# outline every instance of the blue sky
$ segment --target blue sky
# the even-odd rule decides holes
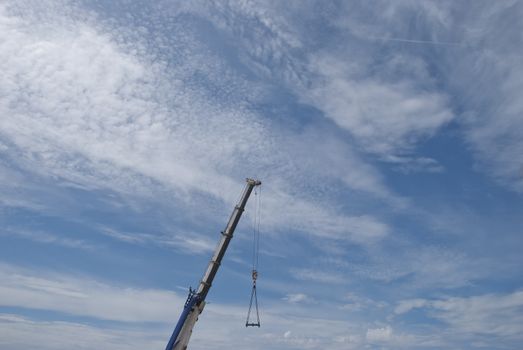
[[[519,1],[152,1],[7,1],[0,3],[0,348],[13,350],[36,346],[41,349],[163,349],[180,312],[189,286],[196,287],[247,177],[262,179],[260,261],[258,286],[262,328],[244,328],[249,299],[254,200],[249,204],[216,279],[190,345],[193,349],[516,349],[523,343],[523,236],[523,99],[523,3]]]

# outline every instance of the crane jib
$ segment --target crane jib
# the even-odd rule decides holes
[[[247,178],[247,183],[238,204],[235,206],[227,225],[221,236],[220,240],[196,292],[191,289],[183,310],[165,350],[186,350],[192,331],[194,325],[205,304],[205,299],[214,279],[233,234],[244,210],[250,195],[254,187],[261,185],[261,181]]]

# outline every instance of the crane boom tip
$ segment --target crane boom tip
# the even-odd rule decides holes
[[[259,180],[248,178],[247,177],[246,182],[255,186],[258,186],[262,184],[263,183]]]

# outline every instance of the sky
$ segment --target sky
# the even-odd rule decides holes
[[[197,286],[248,176],[264,183],[249,202],[207,299],[208,303],[195,328],[189,349],[234,349],[519,349],[523,343],[523,128],[523,2],[507,0],[441,1],[396,0],[346,1],[3,0],[0,7],[0,349],[164,349],[184,304],[188,288]],[[245,328],[250,291],[255,203],[260,202],[260,239],[258,291],[261,328]]]

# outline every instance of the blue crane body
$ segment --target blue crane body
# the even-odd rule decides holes
[[[197,290],[190,289],[188,297],[185,303],[184,308],[177,323],[165,350],[186,350],[194,326],[205,305],[205,299],[212,285],[212,282],[218,270],[225,253],[251,193],[254,187],[261,185],[261,181],[248,178],[246,181],[246,186],[238,203],[235,207],[232,213],[225,230],[221,232],[222,236],[209,263]]]

